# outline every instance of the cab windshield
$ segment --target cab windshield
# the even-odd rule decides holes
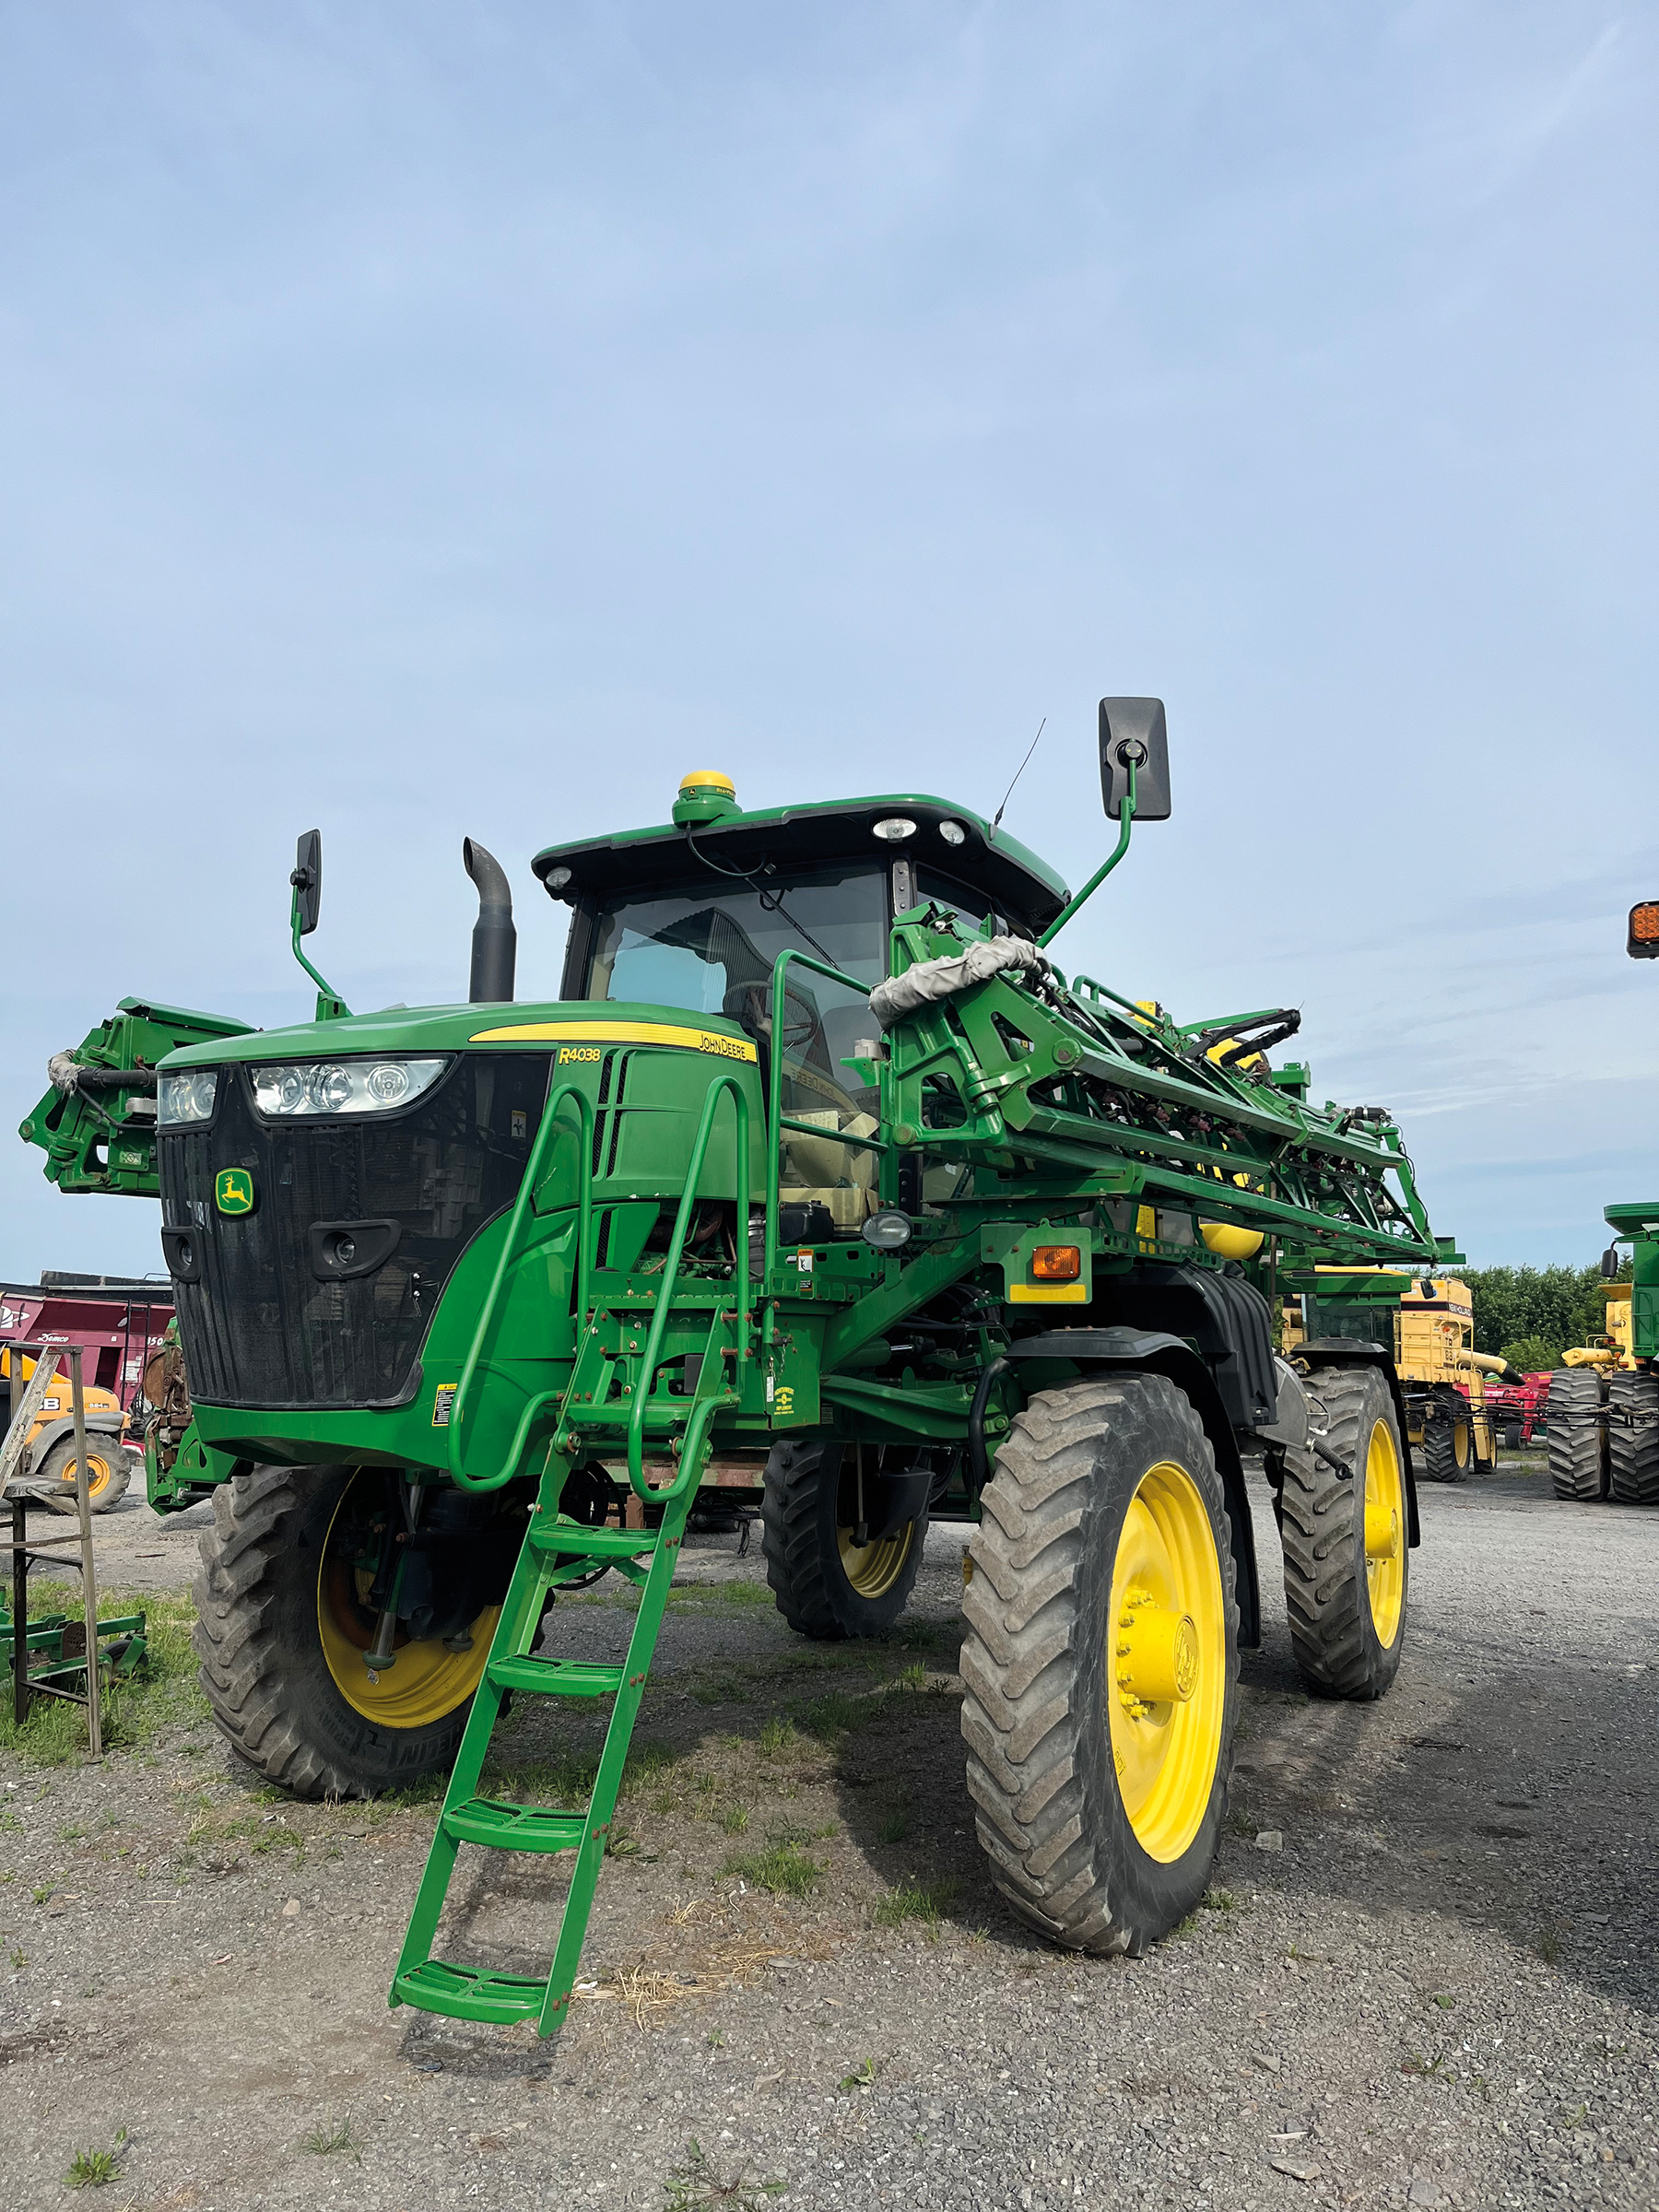
[[[724,1014],[756,1030],[770,1018],[772,966],[779,954],[791,948],[857,978],[864,988],[856,992],[801,968],[788,971],[784,1029],[790,1061],[816,1068],[838,1083],[845,1079],[839,1062],[873,1031],[866,994],[886,974],[888,922],[885,870],[865,863],[760,879],[722,882],[712,875],[648,898],[629,896],[601,904],[594,916],[594,949],[586,998],[670,1006],[706,1015]]]

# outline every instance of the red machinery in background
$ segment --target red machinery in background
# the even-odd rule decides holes
[[[85,1381],[114,1393],[129,1417],[141,1409],[146,1363],[160,1351],[163,1334],[174,1315],[171,1282],[43,1272],[39,1285],[0,1284],[0,1343],[18,1342],[81,1345],[92,1354],[85,1362]]]
[[[1515,1450],[1533,1441],[1535,1431],[1546,1428],[1549,1372],[1527,1372],[1520,1385],[1486,1382],[1484,1399],[1494,1430],[1507,1450]]]

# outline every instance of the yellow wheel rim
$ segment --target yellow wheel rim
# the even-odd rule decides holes
[[[371,1575],[332,1555],[335,1529],[352,1487],[348,1481],[331,1521],[319,1573],[318,1611],[320,1641],[333,1679],[348,1704],[365,1717],[392,1729],[415,1729],[443,1719],[472,1696],[482,1677],[500,1607],[485,1607],[470,1624],[471,1648],[455,1652],[436,1637],[413,1642],[398,1633],[393,1665],[377,1673],[366,1667],[363,1655],[372,1638],[361,1617]]]
[[[1460,1469],[1468,1465],[1470,1455],[1470,1425],[1462,1421],[1453,1423],[1453,1439],[1454,1463]]]
[[[1394,1434],[1387,1422],[1380,1418],[1373,1425],[1365,1464],[1364,1534],[1367,1588],[1374,1630],[1382,1648],[1391,1649],[1398,1636],[1404,1606],[1406,1543],[1404,1484]]]
[[[1158,1464],[1144,1476],[1126,1512],[1114,1561],[1107,1649],[1106,1683],[1112,1747],[1120,1793],[1134,1834],[1147,1856],[1166,1865],[1178,1859],[1193,1845],[1210,1803],[1221,1747],[1227,1689],[1227,1651],[1220,1569],[1207,1508],[1190,1473],[1174,1462]]]
[[[893,1536],[858,1547],[853,1542],[854,1529],[851,1526],[837,1526],[838,1548],[842,1569],[851,1588],[864,1600],[876,1600],[886,1594],[896,1583],[908,1559],[914,1533],[913,1521]]]
[[[112,1478],[114,1469],[108,1458],[96,1448],[88,1447],[88,1494],[89,1500],[95,1499],[107,1489]],[[62,1479],[65,1486],[72,1493],[75,1489],[77,1478],[77,1464],[72,1457],[64,1469]]]

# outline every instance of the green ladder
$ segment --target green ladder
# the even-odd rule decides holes
[[[453,1769],[388,2001],[460,2018],[500,2024],[534,2018],[542,2036],[557,2034],[568,2014],[586,1927],[629,1747],[696,1485],[667,1501],[656,1532],[588,1527],[559,1516],[556,1505],[564,1470],[550,1470],[520,1554]],[[436,1959],[430,1951],[459,1850],[461,1843],[547,1855],[572,1850],[577,1855],[547,1979],[496,1973]],[[528,1806],[477,1794],[478,1779],[507,1693],[615,1699],[595,1779],[585,1811]],[[626,1658],[617,1665],[533,1656],[547,1592],[603,1559],[642,1585],[641,1600]]]
[[[388,2001],[468,2020],[502,2024],[535,2018],[540,2035],[556,2035],[566,2017],[632,1734],[716,1415],[740,1403],[737,1378],[751,1362],[752,1287],[740,1268],[729,1313],[723,1295],[691,1324],[701,1350],[699,1386],[691,1399],[654,1396],[700,1176],[722,1099],[732,1097],[737,1160],[748,1160],[748,1106],[735,1076],[716,1075],[707,1091],[642,1350],[624,1359],[620,1347],[644,1316],[591,1299],[594,1107],[579,1087],[569,1083],[550,1093],[450,1412],[449,1474],[463,1489],[497,1489],[524,1468],[538,1424],[552,1407],[555,1428],[537,1497],[465,1730]],[[528,1399],[504,1456],[488,1471],[470,1466],[464,1435],[487,1344],[512,1265],[525,1247],[533,1204],[560,1108],[568,1099],[578,1113],[580,1175],[573,1305],[581,1340],[569,1381]],[[501,1974],[432,1958],[431,1948],[461,1843],[544,1854],[576,1853],[547,1979]],[[595,1781],[584,1811],[526,1806],[477,1794],[484,1763],[507,1693],[614,1699]],[[641,1585],[641,1595],[627,1655],[620,1665],[536,1658],[533,1653],[547,1594],[604,1560]],[[655,1532],[584,1526],[559,1512],[568,1467],[595,1450],[625,1441],[629,1488],[661,1513]],[[648,1439],[678,1465],[661,1488],[648,1483],[643,1457]],[[736,1368],[732,1382],[724,1379],[728,1352]]]

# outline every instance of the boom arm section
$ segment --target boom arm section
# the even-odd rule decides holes
[[[888,1035],[888,1114],[896,1146],[975,1167],[974,1201],[994,1196],[997,1178],[1039,1176],[1076,1189],[1080,1199],[1109,1192],[1277,1237],[1281,1253],[1305,1252],[1324,1261],[1436,1263],[1440,1255],[1395,1124],[1382,1109],[1314,1109],[1265,1069],[1209,1055],[1206,1028],[1195,1035],[1098,985],[1069,986],[1058,970],[1006,970],[896,1024]],[[895,927],[895,967],[960,955],[964,942],[936,908]]]
[[[187,1044],[247,1032],[251,1026],[239,1020],[126,998],[115,1015],[91,1030],[76,1050],[54,1054],[49,1064],[52,1087],[19,1125],[20,1137],[46,1151],[46,1177],[66,1194],[106,1193],[159,1197],[157,1149],[157,1065],[166,1054]]]

